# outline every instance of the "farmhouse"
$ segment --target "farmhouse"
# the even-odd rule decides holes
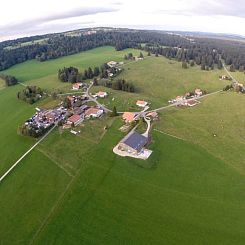
[[[147,102],[142,100],[138,100],[136,103],[137,106],[141,107],[145,107],[148,103]]]
[[[119,150],[134,154],[138,154],[142,151],[144,146],[148,143],[148,138],[136,132],[133,132],[131,133],[119,143],[118,148]]]
[[[68,118],[67,120],[67,124],[71,124],[69,125],[74,124],[76,126],[82,122],[83,120],[83,119],[80,115],[74,114],[74,115]]]
[[[130,123],[135,120],[135,118],[136,114],[132,112],[124,112],[122,116],[123,119],[126,123]]]
[[[100,92],[96,93],[97,96],[101,98],[104,98],[108,95],[107,92],[98,91]]]
[[[118,63],[119,62],[111,61],[107,63],[108,66],[112,68],[112,67],[116,67]]]
[[[72,89],[74,90],[78,90],[82,88],[82,83],[74,83]]]
[[[103,110],[96,108],[92,107],[88,109],[85,111],[85,117],[88,118],[93,117],[91,118],[96,118],[100,117],[103,113]]]
[[[158,119],[158,113],[154,111],[153,112],[149,112],[146,116],[152,118],[154,120]]]
[[[203,94],[201,89],[197,88],[196,88],[194,93],[195,93],[196,96],[201,96]]]

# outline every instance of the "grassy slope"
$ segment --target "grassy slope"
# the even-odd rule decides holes
[[[0,78],[0,90],[4,88],[5,86],[5,81],[4,80]]]
[[[156,124],[156,128],[177,136],[178,136],[200,145],[216,156],[222,159],[235,168],[241,173],[245,174],[245,153],[244,149],[245,145],[245,111],[242,105],[245,103],[245,98],[242,94],[238,94],[231,92],[223,92],[220,94],[203,99],[201,104],[193,108],[183,109],[170,109],[162,113],[162,119]],[[212,136],[216,133],[217,137]]]
[[[40,226],[64,190],[70,179],[70,177],[45,156],[38,151],[35,150],[31,155],[29,155],[13,173],[1,183],[0,190],[0,210],[1,208],[0,217],[1,223],[0,230],[1,244],[26,244],[33,236],[36,231]]]
[[[66,195],[65,201],[60,204],[36,239],[42,244],[61,243],[72,244],[83,241],[87,244],[129,243],[147,244],[151,243],[184,244],[243,244],[244,238],[244,198],[242,190],[244,179],[237,170],[211,155],[203,148],[162,135],[154,131],[152,148],[154,152],[149,161],[145,162],[115,156],[110,150],[123,136],[118,130],[120,122],[116,122],[102,140],[100,144],[93,144],[92,124],[85,133],[89,139],[76,137],[68,132],[60,135],[58,131],[49,136],[22,164],[0,187],[0,205],[2,212],[0,232],[1,240],[5,244],[28,243],[63,192],[70,178],[66,173],[73,176],[78,173]],[[218,81],[216,72],[202,72],[196,68],[185,70],[179,69],[180,63],[170,64],[166,59],[152,57],[145,61],[129,64],[143,72],[141,74],[131,69],[121,75],[130,77],[143,90],[143,83],[149,87],[147,91],[141,90],[141,93],[151,100],[152,92],[157,94],[152,100],[154,106],[165,103],[168,98],[196,87],[194,81],[206,81],[198,85],[205,85],[207,90],[215,90],[225,83]],[[17,136],[16,127],[34,112],[34,107],[18,101],[15,96],[20,86],[0,90],[0,112],[6,119],[0,121],[0,155],[5,157],[3,169],[31,144],[32,140]],[[181,119],[172,125],[172,118],[165,117],[165,112],[158,127],[171,131],[177,125],[182,133],[185,128],[185,133],[191,135],[190,141],[201,144],[210,151],[206,146],[209,140],[204,123],[211,111],[210,126],[218,128],[221,122],[215,117],[221,115],[214,108],[208,107],[199,114],[205,130],[193,130],[200,122],[191,119],[192,114],[188,114],[189,118],[179,117],[178,113],[188,113],[187,109],[178,111],[175,116]],[[75,55],[51,61],[48,66],[43,63],[28,62],[9,69],[10,73],[24,80],[37,79],[45,88],[51,88],[61,84],[54,80],[49,80],[50,76],[55,78],[59,61],[63,59],[62,65],[73,65]],[[230,144],[229,133],[235,133],[231,143],[241,142],[236,128],[242,129],[244,122],[240,118],[242,100],[230,97],[234,103],[229,103],[229,111],[236,114],[234,122],[232,113],[222,115],[229,118],[227,123],[231,128],[224,140],[224,144]],[[93,64],[100,65],[102,57],[105,61],[118,55],[119,61],[124,56],[107,47],[86,52],[87,57],[79,53],[83,68]],[[225,110],[225,99],[212,101]],[[139,168],[137,164],[154,165],[153,169]],[[150,71],[161,71],[159,77],[154,73],[154,79],[150,79]],[[204,107],[204,102],[198,107],[191,109],[193,113]],[[182,78],[186,78],[186,84],[177,82]],[[158,86],[151,85],[154,81],[158,81]],[[186,120],[189,127],[181,125]],[[218,151],[212,153],[218,156],[222,151]],[[166,112],[173,116],[175,111]],[[23,205],[20,210],[16,203]],[[16,217],[16,225],[11,221]],[[38,71],[38,66],[42,66],[42,70]],[[192,76],[188,76],[188,72],[193,72]],[[122,97],[128,98],[126,92]],[[203,140],[195,142],[194,138]],[[151,70],[156,66],[157,70]],[[60,165],[59,169],[55,164]],[[169,74],[170,70],[173,78]]]
[[[103,139],[100,145],[94,146],[94,150],[89,152],[85,156],[87,161],[80,173],[79,177],[59,209],[54,215],[51,222],[45,227],[37,238],[38,244],[75,244],[79,243],[91,244],[151,244],[242,244],[245,238],[243,229],[244,223],[244,201],[242,187],[244,183],[244,178],[230,167],[211,155],[200,147],[154,132],[153,138],[154,142],[151,146],[154,152],[151,158],[143,164],[155,165],[153,169],[140,168],[136,165],[143,163],[139,160],[116,157],[111,150],[121,137],[118,133],[119,122],[116,122]]]
[[[132,81],[137,89],[137,93],[121,93],[118,97],[118,92],[106,89],[112,94],[109,98],[104,100],[104,103],[110,107],[117,106],[119,110],[124,110],[130,108],[129,104],[135,105],[136,99],[143,99],[152,103],[151,108],[155,108],[160,107],[166,104],[168,100],[174,98],[178,95],[182,95],[189,91],[192,91],[196,88],[200,88],[212,92],[223,88],[228,82],[219,80],[219,75],[223,74],[223,71],[216,70],[207,72],[208,71],[201,71],[199,65],[188,69],[181,69],[181,63],[161,57],[155,58],[157,57],[146,57],[146,59],[142,61],[134,62],[125,65],[124,70],[119,77],[125,78],[128,81]],[[113,96],[116,98],[114,102],[110,100]],[[96,91],[103,88],[94,88],[94,91]],[[135,110],[135,106],[130,109]]]
[[[58,69],[62,68],[65,66],[75,66],[81,70],[85,69],[89,67],[99,66],[102,64],[111,60],[122,61],[125,54],[132,52],[138,55],[139,51],[131,49],[116,52],[113,47],[108,46],[106,47],[102,47],[98,48],[72,55],[44,62],[40,62],[35,60],[31,60],[14,66],[4,71],[4,73],[15,76],[22,81],[26,81],[38,79],[52,75],[56,76]]]
[[[34,113],[35,109],[31,106],[23,102],[18,100],[16,96],[17,91],[23,88],[19,85],[14,86],[6,88],[0,91],[0,112],[1,116],[0,125],[0,154],[1,158],[0,163],[0,175],[2,175],[13,163],[15,161],[29,148],[34,141],[32,139],[23,137],[17,134],[17,129],[30,115]]]

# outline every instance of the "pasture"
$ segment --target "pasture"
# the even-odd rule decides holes
[[[197,88],[201,88],[209,93],[222,89],[225,85],[229,84],[229,81],[219,81],[219,75],[223,74],[223,70],[201,71],[199,66],[196,66],[185,69],[181,69],[181,63],[173,60],[169,60],[163,57],[156,57],[152,56],[150,57],[146,57],[143,61],[131,62],[124,65],[124,70],[117,78],[122,78],[133,83],[136,88],[136,93],[126,93],[100,87],[94,87],[92,91],[96,92],[99,90],[105,90],[111,94],[108,98],[100,101],[110,108],[117,107],[119,111],[124,110],[129,110],[133,111],[138,108],[135,105],[136,100],[141,99],[145,100],[151,103],[151,108],[154,109],[168,104],[168,100],[172,99],[179,95],[184,95],[186,92],[193,91]],[[114,102],[111,98],[115,98]]]
[[[78,244],[186,244],[243,245],[245,239],[244,228],[245,224],[244,207],[244,181],[245,167],[244,158],[245,113],[242,106],[245,98],[243,95],[230,92],[223,92],[203,99],[201,104],[193,108],[179,109],[173,108],[160,112],[160,121],[154,123],[153,127],[186,140],[180,140],[153,130],[151,147],[153,155],[146,161],[128,158],[123,158],[113,154],[112,149],[124,135],[118,130],[123,123],[120,118],[103,118],[99,120],[86,121],[80,126],[81,133],[76,136],[67,131],[57,129],[30,154],[0,185],[0,207],[1,211],[0,244]],[[199,87],[210,92],[223,88],[228,82],[219,81],[218,77],[223,71],[201,71],[199,66],[183,70],[180,63],[160,57],[151,56],[142,61],[128,63],[120,77],[133,82],[138,89],[136,93],[128,93],[95,86],[92,91],[105,90],[109,92],[109,97],[102,101],[110,107],[117,106],[118,110],[136,110],[135,101],[140,98],[150,102],[153,108],[167,104],[167,100]],[[0,128],[0,175],[33,144],[36,140],[18,135],[17,127],[33,114],[37,106],[50,107],[59,102],[48,98],[33,105],[17,100],[16,93],[23,88],[20,84],[0,90],[0,111],[1,115]],[[15,76],[28,84],[35,84],[50,91],[68,89],[69,84],[58,82],[56,73],[59,68],[65,66],[77,66],[81,70],[111,60],[121,61],[125,53],[132,52],[138,54],[139,50],[126,50],[117,52],[111,47],[102,47],[82,53],[45,62],[29,61],[15,66],[4,72]]]

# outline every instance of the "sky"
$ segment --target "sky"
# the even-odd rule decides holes
[[[237,34],[245,36],[245,7],[244,0],[166,0],[92,0],[87,1],[79,0],[71,0],[67,1],[57,0],[44,0],[40,1],[28,0],[8,0],[1,2],[0,27],[0,40],[14,39],[20,37],[57,32],[90,27],[123,27],[141,29],[154,29],[171,31],[194,31],[220,33]]]

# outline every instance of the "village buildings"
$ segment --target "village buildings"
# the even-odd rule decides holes
[[[122,116],[122,117],[125,122],[126,123],[130,123],[134,121],[136,116],[136,113],[130,112],[124,112]]]

